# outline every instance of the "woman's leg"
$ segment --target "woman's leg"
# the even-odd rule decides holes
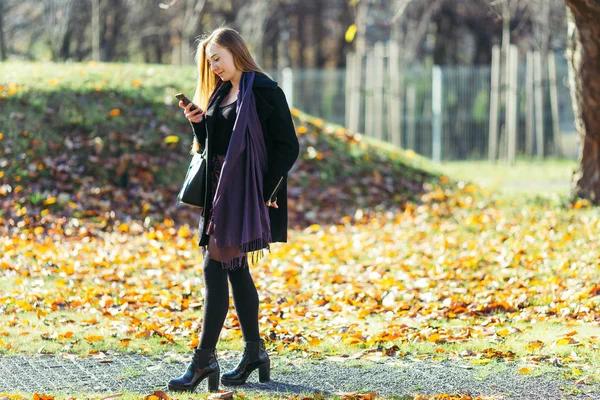
[[[250,273],[249,267],[246,261],[244,266],[232,270],[228,270],[229,279],[231,283],[235,308],[241,328],[243,337],[245,341],[256,341],[260,339],[259,334],[258,317],[259,299],[257,290]]]
[[[204,316],[200,340],[198,347],[203,349],[210,348],[215,348],[229,308],[229,297],[227,276],[227,272],[222,269],[220,260],[214,259],[209,246],[209,251],[205,254],[203,271],[205,286]]]

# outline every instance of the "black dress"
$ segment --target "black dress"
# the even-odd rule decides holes
[[[214,141],[213,145],[214,151],[212,158],[213,169],[211,174],[212,178],[212,194],[210,211],[205,233],[209,235],[214,233],[213,212],[213,205],[214,197],[222,168],[230,141],[236,117],[236,107],[237,101],[223,106],[219,106],[216,115],[214,130]]]

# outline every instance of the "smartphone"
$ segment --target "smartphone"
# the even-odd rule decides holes
[[[175,95],[175,97],[183,102],[184,106],[188,106],[187,105],[192,102],[182,93],[179,93]],[[193,104],[190,108],[190,111],[193,111],[197,109],[198,108],[194,105]]]

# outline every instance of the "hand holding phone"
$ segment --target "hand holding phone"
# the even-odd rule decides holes
[[[185,108],[186,117],[192,122],[199,122],[199,118],[201,117],[204,112],[198,107],[194,104],[182,93],[179,93],[174,96],[178,98],[183,106],[182,108]]]

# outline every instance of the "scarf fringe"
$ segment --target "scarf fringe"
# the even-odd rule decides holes
[[[228,270],[233,271],[241,267],[250,266],[249,257],[253,266],[265,256],[265,251],[271,252],[270,244],[272,241],[272,236],[270,230],[267,230],[262,233],[262,237],[244,243],[239,246],[241,253],[247,253],[245,256],[232,258],[229,262],[221,261],[221,268],[224,270]],[[208,257],[208,245],[203,245],[201,246],[203,257]]]

